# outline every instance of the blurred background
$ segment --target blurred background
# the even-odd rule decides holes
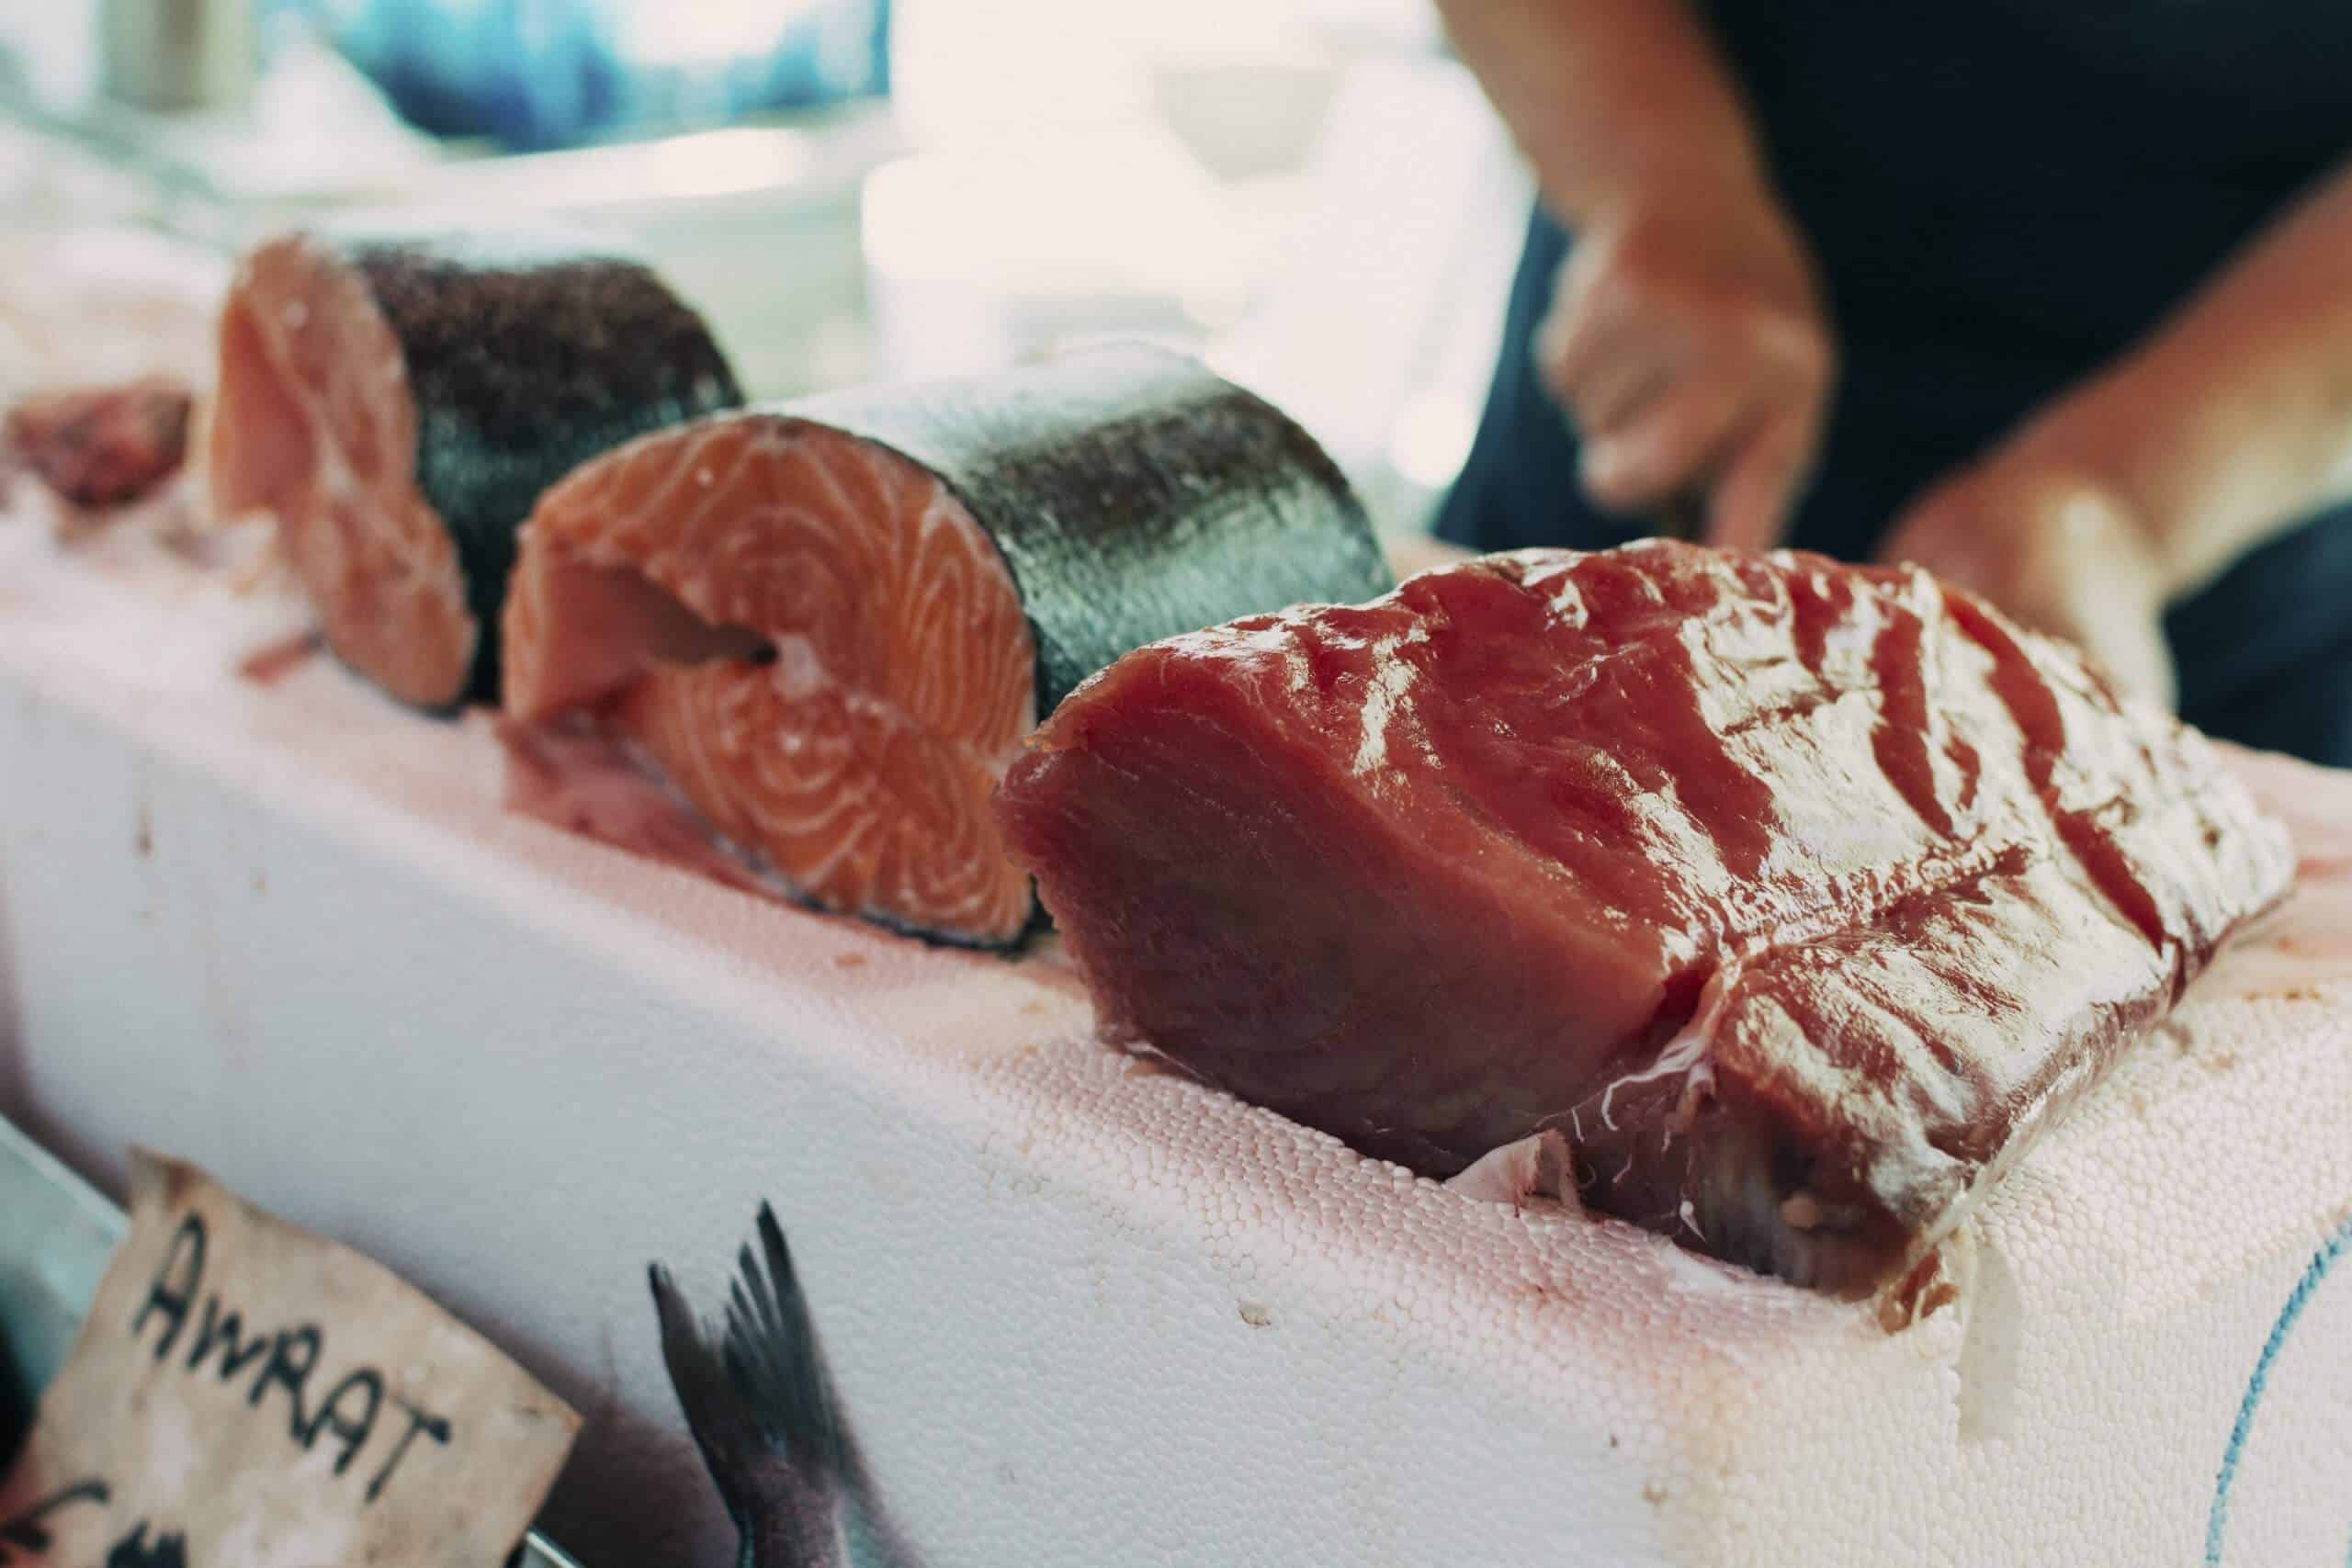
[[[992,367],[1093,338],[1144,336],[1199,352],[1308,424],[1355,478],[1385,531],[1419,529],[1466,453],[1488,377],[1527,207],[1525,178],[1472,78],[1448,57],[1427,0],[13,0],[0,16],[0,201],[10,246],[58,252],[93,226],[130,221],[224,254],[266,229],[329,215],[540,213],[626,234],[710,316],[755,396]],[[0,395],[31,355],[31,310],[0,308]]]

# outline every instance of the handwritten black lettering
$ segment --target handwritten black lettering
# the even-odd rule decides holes
[[[298,1443],[304,1442],[308,1423],[303,1407],[304,1383],[317,1359],[321,1347],[322,1334],[316,1325],[305,1325],[290,1329],[281,1329],[276,1335],[269,1359],[254,1381],[247,1404],[257,1408],[273,1382],[286,1389],[289,1408],[289,1435]]]
[[[205,1298],[198,1330],[186,1363],[186,1370],[198,1372],[218,1344],[220,1350],[219,1381],[228,1382],[241,1374],[246,1366],[267,1351],[271,1342],[269,1335],[257,1331],[251,1340],[240,1343],[243,1325],[239,1312],[222,1309],[217,1295]]]
[[[153,1348],[156,1361],[164,1362],[195,1319],[183,1370],[199,1375],[209,1366],[219,1382],[232,1383],[257,1364],[245,1398],[249,1408],[261,1409],[274,1386],[285,1392],[289,1438],[308,1452],[324,1437],[339,1445],[333,1472],[340,1477],[368,1450],[388,1400],[407,1415],[407,1426],[368,1482],[364,1501],[371,1504],[382,1495],[420,1436],[445,1449],[452,1439],[449,1421],[389,1393],[381,1370],[363,1366],[342,1376],[312,1412],[306,1397],[324,1348],[324,1329],[314,1323],[246,1335],[246,1315],[215,1292],[202,1292],[209,1242],[203,1217],[191,1212],[182,1217],[130,1328],[137,1339],[151,1316],[164,1320]],[[180,1568],[178,1537],[159,1536],[152,1549],[136,1531],[120,1545],[131,1551],[119,1568]],[[6,1546],[17,1539],[0,1525],[0,1568],[6,1568]]]
[[[401,1438],[388,1459],[369,1482],[365,1501],[371,1504],[379,1496],[415,1438],[422,1432],[435,1443],[446,1448],[451,1438],[451,1427],[447,1419],[427,1413],[393,1394],[392,1401],[410,1417],[410,1426]]]
[[[167,1358],[195,1303],[203,1274],[208,1235],[201,1216],[191,1212],[183,1218],[130,1328],[135,1339],[151,1314],[162,1314],[168,1324],[156,1344],[153,1356],[159,1363]],[[185,1282],[173,1283],[185,1259]]]
[[[329,1393],[301,1436],[306,1450],[313,1446],[322,1431],[331,1427],[344,1447],[334,1466],[335,1475],[343,1474],[369,1438],[383,1399],[383,1379],[375,1371],[363,1369],[346,1375]],[[348,1394],[359,1395],[352,1400],[354,1414],[342,1411]]]
[[[92,1478],[74,1483],[35,1502],[28,1510],[12,1518],[0,1521],[0,1566],[15,1561],[11,1549],[38,1557],[47,1553],[52,1540],[43,1522],[52,1514],[75,1502],[103,1506],[110,1501],[110,1489],[102,1479]]]
[[[152,1548],[146,1541],[148,1521],[141,1519],[130,1534],[115,1543],[106,1560],[105,1568],[187,1568],[185,1535],[159,1533]]]

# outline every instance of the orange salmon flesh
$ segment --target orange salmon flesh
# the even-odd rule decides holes
[[[1031,881],[1012,861],[989,805],[994,788],[1036,721],[1035,648],[1014,581],[987,532],[935,476],[885,447],[783,414],[729,414],[644,437],[582,468],[544,495],[526,527],[503,615],[504,709],[511,725],[589,724],[638,754],[728,848],[816,906],[962,942],[999,945],[1018,938],[1033,913]]]
[[[214,506],[226,518],[261,510],[275,515],[286,556],[321,616],[324,637],[338,657],[400,699],[422,707],[446,707],[464,694],[481,630],[468,606],[460,565],[449,532],[416,488],[418,423],[402,350],[358,272],[309,236],[297,234],[263,243],[240,266],[222,311],[218,392],[208,446]]]

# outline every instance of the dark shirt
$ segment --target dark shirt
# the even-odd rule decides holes
[[[1761,130],[1777,182],[1820,262],[1841,347],[1841,381],[1817,480],[1795,517],[1791,542],[1854,559],[1867,555],[1907,499],[1950,468],[1980,452],[2034,407],[2119,352],[2180,302],[2287,202],[2352,153],[2352,5],[2340,0],[1979,0],[1964,7],[1907,0],[1714,0],[1708,12]],[[2264,548],[2168,617],[2187,715],[2214,732],[2352,765],[2352,514],[2335,514]],[[1528,348],[1569,239],[1540,211],[1531,225],[1488,409],[1470,460],[1440,521],[1443,535],[1487,549],[1532,544],[1607,545],[1643,530],[1593,511],[1577,488],[1575,436],[1535,379]]]

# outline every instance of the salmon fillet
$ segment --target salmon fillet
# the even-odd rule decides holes
[[[1011,866],[985,798],[1034,720],[1033,644],[1011,577],[983,532],[937,479],[883,448],[788,420],[747,414],[635,446],[557,487],[535,514],[505,611],[508,716],[537,721],[594,702],[609,733],[629,740],[721,838],[771,865],[823,907],[981,936],[1015,934],[1029,914],[1027,879]]]
[[[241,261],[221,313],[218,397],[209,441],[214,507],[224,517],[259,510],[275,515],[286,557],[319,613],[327,643],[345,662],[400,700],[431,710],[496,694],[496,624],[518,528],[544,488],[586,458],[656,426],[741,401],[730,370],[701,321],[640,263],[596,253],[562,235],[521,234],[334,239],[297,232],[264,242]]]
[[[1125,349],[963,382],[852,393],[713,418],[639,440],[584,468],[548,492],[529,521],[505,611],[506,716],[517,725],[590,724],[685,802],[725,852],[815,905],[951,942],[1007,945],[1032,924],[1035,893],[1009,853],[988,799],[1042,710],[1094,668],[1167,631],[1334,589],[1377,592],[1388,580],[1361,509],[1319,449],[1278,412],[1178,355]]]
[[[1008,773],[999,815],[1116,1040],[1148,1044],[1218,1086],[1432,1175],[1453,1175],[1499,1146],[1555,1128],[1568,1137],[1584,1201],[1715,1255],[1829,1291],[1866,1292],[1917,1262],[2027,1145],[2163,1015],[2229,932],[2284,893],[2290,847],[2201,739],[2165,714],[2123,703],[2074,650],[2019,632],[1982,604],[1915,571],[1850,568],[1801,553],[1753,558],[1657,540],[1600,554],[1531,549],[1426,573],[1368,605],[1295,609],[1158,643],[1120,660],[1063,704]]]

